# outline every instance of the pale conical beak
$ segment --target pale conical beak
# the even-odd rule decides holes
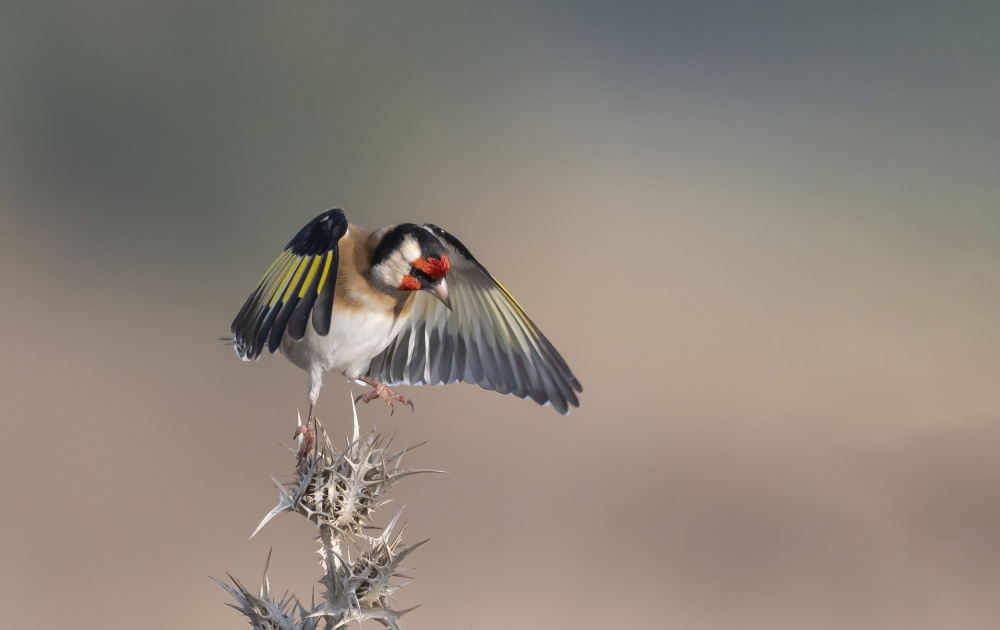
[[[447,286],[446,279],[443,278],[432,285],[425,290],[432,294],[438,299],[450,310],[452,308]]]

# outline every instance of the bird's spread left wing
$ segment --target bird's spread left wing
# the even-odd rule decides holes
[[[295,340],[303,338],[311,314],[314,328],[319,335],[329,333],[339,258],[338,242],[347,233],[348,223],[343,212],[337,208],[321,214],[308,224],[292,239],[267,271],[235,319],[231,327],[237,353],[246,360],[258,358],[266,346],[271,353],[278,348],[286,331]]]
[[[410,315],[403,321],[393,342],[379,355],[373,359],[367,375],[388,384],[435,385],[459,381],[474,383],[486,389],[532,399],[541,404],[550,404],[564,415],[570,406],[580,406],[576,392],[582,392],[581,386],[557,351],[527,316],[513,297],[497,282],[460,241],[436,226],[426,224],[427,229],[436,235],[447,250],[452,267],[446,278],[452,306],[450,311],[436,298],[425,292],[417,292]]]

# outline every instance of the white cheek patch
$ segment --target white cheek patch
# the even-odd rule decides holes
[[[409,273],[412,261],[420,257],[421,253],[418,244],[414,238],[407,236],[398,248],[394,251],[381,263],[372,268],[372,275],[388,288],[399,289],[403,281],[404,276]]]
[[[408,271],[410,265],[422,255],[418,242],[411,236],[406,236],[398,250],[401,254],[404,262]]]

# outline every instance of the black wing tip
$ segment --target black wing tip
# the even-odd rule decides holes
[[[248,343],[239,335],[225,339],[233,344],[236,355],[245,361],[258,360],[262,351],[262,347],[251,343]]]
[[[578,407],[579,405],[578,401],[572,400],[567,400],[557,396],[558,397],[550,397],[542,403],[542,406],[551,406],[555,411],[561,415],[568,415],[572,407]]]
[[[547,389],[543,388],[528,392],[523,395],[519,394],[513,394],[525,400],[530,400],[541,406],[550,406],[561,415],[568,415],[572,409],[580,407],[580,401],[573,391],[582,392],[582,388],[574,378],[569,384],[572,389],[564,389],[560,388],[556,390]]]
[[[569,414],[572,409],[580,407],[579,399],[575,396],[571,395],[568,399],[556,398],[549,401],[558,413],[565,416]]]
[[[342,208],[333,208],[322,213],[313,219],[294,236],[285,247],[286,250],[291,250],[293,254],[300,256],[313,256],[322,254],[334,247],[337,243],[347,232],[348,223]]]

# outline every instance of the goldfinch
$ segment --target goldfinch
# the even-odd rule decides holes
[[[440,385],[459,381],[551,405],[563,415],[579,403],[577,395],[583,389],[563,359],[516,302],[459,240],[435,225],[402,223],[376,229],[349,224],[342,210],[334,208],[319,215],[300,230],[271,265],[234,320],[231,329],[237,355],[244,360],[258,359],[265,348],[272,353],[277,350],[308,374],[309,421],[319,395],[324,372],[341,372],[347,379],[367,383],[375,389],[360,397],[365,403],[380,397],[391,407],[393,400],[414,405],[389,387],[397,385]]]

